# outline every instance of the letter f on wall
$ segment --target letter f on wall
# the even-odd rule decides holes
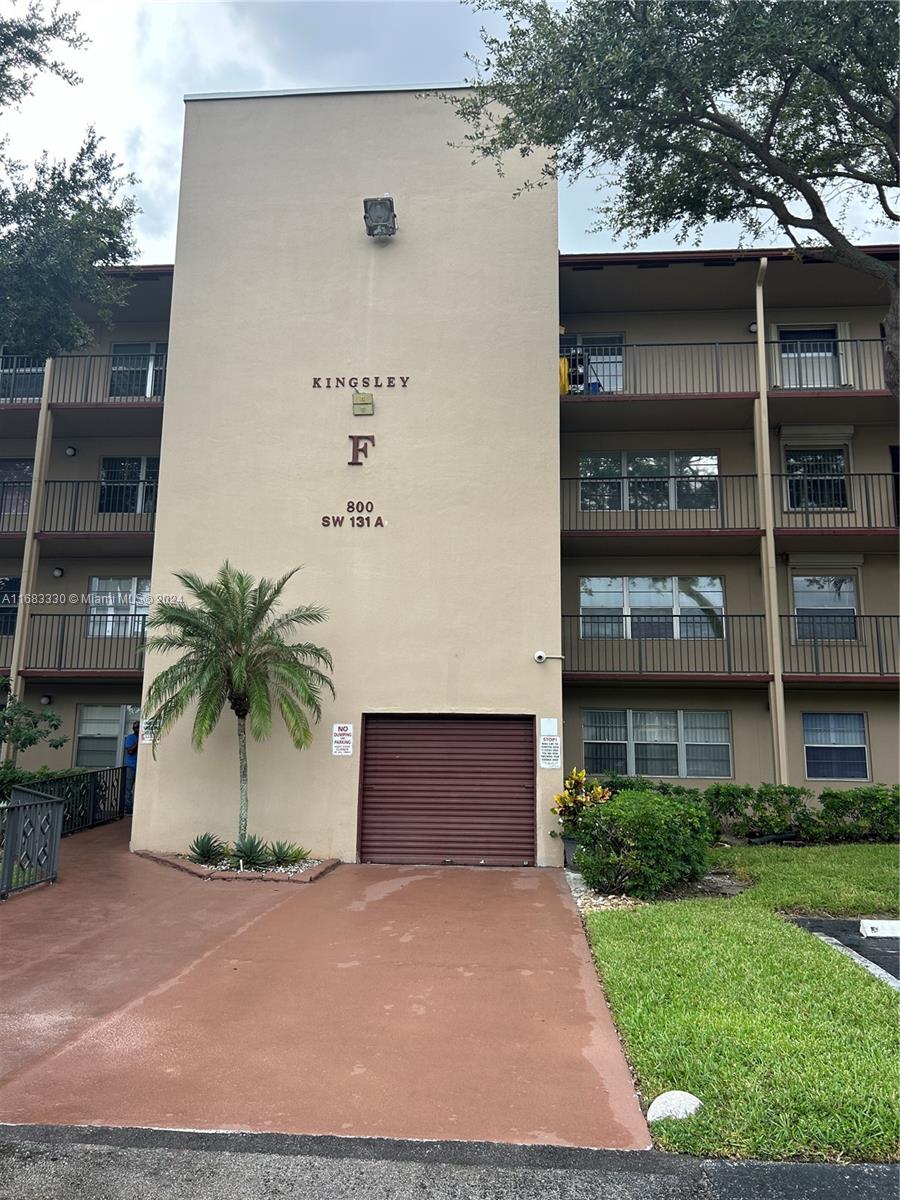
[[[369,443],[374,447],[375,441],[375,435],[348,435],[351,445],[351,458],[346,465],[362,465],[362,460],[368,458]]]

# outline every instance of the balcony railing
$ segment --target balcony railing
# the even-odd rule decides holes
[[[785,675],[818,676],[854,676],[884,677],[900,675],[900,617],[893,615],[860,616],[850,612],[824,612],[820,615],[781,616],[784,671]]]
[[[762,615],[723,616],[715,613],[696,613],[676,615],[664,612],[650,616],[624,616],[596,611],[578,616],[563,616],[562,642],[563,668],[564,672],[602,675],[612,677],[651,675],[764,676],[767,671],[765,619]]]
[[[102,613],[55,614],[33,613],[30,619],[24,669],[31,671],[74,672],[117,672],[140,673],[143,669],[145,624],[146,618],[142,615],[111,615]]]
[[[563,531],[600,533],[639,532],[747,530],[758,528],[756,476],[693,475],[614,478],[564,478],[561,482],[561,526]]]
[[[14,636],[15,624],[7,620],[3,620],[2,610],[0,610],[0,655],[0,670],[5,670],[7,674],[12,661],[12,655]]]
[[[752,394],[758,390],[757,342],[730,342],[618,344],[598,336],[594,342],[585,334],[583,344],[575,347],[563,343],[560,348],[560,393],[564,396],[682,396],[728,394]],[[883,343],[878,339],[827,340],[820,342],[783,340],[766,344],[768,384],[772,390],[841,390],[876,391],[884,389]]]
[[[30,505],[31,481],[8,481],[0,482],[0,533],[9,533],[22,532],[26,530]]]
[[[782,528],[814,530],[893,528],[898,525],[898,476],[891,474],[824,474],[819,476],[801,475],[773,475],[775,523]]]
[[[73,406],[142,403],[161,403],[165,392],[167,356],[163,354],[120,354],[116,355],[91,355],[61,356],[54,361],[50,385],[49,400],[51,404]]]
[[[0,360],[0,404],[36,405],[40,403],[43,391],[45,364],[45,359],[16,355],[1,355]]]
[[[108,481],[47,481],[45,488],[45,501],[40,530],[45,533],[90,533],[103,534],[150,533],[154,529],[157,489],[157,481],[109,482]]]

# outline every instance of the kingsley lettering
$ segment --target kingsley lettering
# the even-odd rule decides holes
[[[348,388],[355,391],[360,388],[366,391],[385,388],[390,389],[407,389],[411,377],[405,376],[342,376],[312,377],[312,389],[331,390]]]

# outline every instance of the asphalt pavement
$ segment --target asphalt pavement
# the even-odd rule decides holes
[[[842,1165],[818,1163],[731,1163],[700,1160],[653,1151],[595,1151],[546,1146],[251,1134],[218,1134],[152,1130],[0,1126],[0,1200],[282,1200],[582,1200],[897,1200],[898,1168],[879,1164]]]

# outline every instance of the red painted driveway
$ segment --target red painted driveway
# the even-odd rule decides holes
[[[541,870],[343,866],[310,886],[206,882],[126,853],[127,828],[117,824],[64,842],[59,885],[14,897],[0,908],[2,1027],[0,1034],[0,1121],[316,1133],[637,1148],[651,1143],[562,872]]]

